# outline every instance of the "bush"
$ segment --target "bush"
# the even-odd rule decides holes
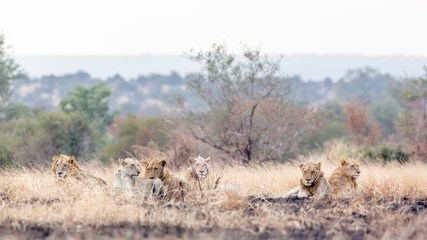
[[[48,113],[44,112],[40,112],[35,115],[22,117],[18,119],[13,119],[3,123],[0,126],[0,165],[22,165],[26,166],[46,163],[50,163],[52,156],[59,154],[66,154],[75,156],[77,158],[88,158],[94,154],[103,144],[99,130],[81,114],[77,112],[68,114],[61,112],[54,112]]]
[[[3,145],[3,143],[0,143],[0,168],[3,167],[11,166],[12,165],[14,161],[14,157],[12,152],[9,150],[7,146]]]
[[[394,148],[387,144],[383,143],[373,147],[367,147],[362,150],[364,154],[364,157],[371,160],[381,160],[385,163],[394,161],[398,161],[400,163],[405,163],[409,161],[410,157],[410,156],[414,154],[414,152],[409,153],[402,150],[401,146]]]
[[[79,112],[74,112],[67,114],[60,112],[54,112],[52,113],[44,113],[39,115],[39,122],[41,130],[39,137],[44,146],[40,146],[46,153],[49,157],[61,153],[71,155],[77,157],[88,158],[102,145],[101,134],[95,125]]]
[[[116,118],[112,126],[110,126],[110,133],[114,136],[114,140],[110,144],[106,146],[105,150],[106,158],[114,159],[128,157],[133,151],[132,146],[136,145],[141,146],[145,146],[154,145],[163,151],[164,151],[168,142],[167,129],[162,119],[158,117],[137,117],[131,114],[124,119]]]

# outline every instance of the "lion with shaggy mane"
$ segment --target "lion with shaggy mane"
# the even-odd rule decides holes
[[[103,185],[106,185],[105,181],[82,169],[81,169],[74,156],[70,156],[61,154],[62,155],[56,156],[55,155],[52,159],[52,171],[54,174],[57,180],[63,180],[67,178],[68,177],[73,177],[79,180],[82,179],[88,179],[86,178],[92,179],[99,183]]]

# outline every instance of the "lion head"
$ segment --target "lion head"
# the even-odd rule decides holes
[[[191,171],[196,177],[201,179],[205,178],[208,175],[209,171],[209,167],[210,157],[206,158],[206,159],[202,157],[200,155],[196,158],[190,158],[191,166]]]
[[[356,179],[360,177],[360,170],[359,161],[357,160],[342,159],[340,167],[346,176],[351,177]]]
[[[78,171],[81,168],[75,159],[74,156],[69,156],[61,154],[58,158],[58,156],[54,156],[52,159],[53,163],[52,164],[52,170],[55,175],[57,179],[61,180],[66,178],[66,177],[75,175]]]
[[[320,176],[321,172],[321,162],[316,163],[312,162],[308,162],[310,163],[302,164],[298,167],[301,169],[303,176],[302,180],[301,178],[302,183],[306,186],[312,186],[314,181]]]
[[[144,168],[145,166],[144,178],[155,179],[162,179],[164,176],[164,168],[166,165],[166,161],[164,160],[152,160],[148,162],[146,161],[143,162]]]
[[[121,163],[122,169],[125,175],[136,178],[138,177],[141,171],[141,166],[139,162],[134,158],[127,158],[125,159],[119,159],[119,160],[120,165]]]

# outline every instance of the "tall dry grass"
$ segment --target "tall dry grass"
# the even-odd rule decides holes
[[[325,152],[298,158],[294,163],[278,165],[274,164],[247,166],[227,166],[222,169],[220,165],[213,163],[210,184],[220,177],[220,189],[208,188],[205,183],[201,183],[202,189],[194,185],[184,202],[166,203],[151,199],[146,201],[112,191],[113,173],[116,166],[106,168],[92,165],[82,166],[107,182],[107,187],[102,187],[94,183],[69,179],[64,183],[58,183],[49,169],[42,170],[22,169],[11,169],[0,172],[0,221],[6,234],[13,234],[26,231],[36,226],[49,229],[50,237],[64,237],[64,232],[88,232],[106,226],[144,226],[148,229],[156,229],[164,234],[171,234],[164,230],[166,225],[181,229],[184,235],[209,238],[219,231],[222,238],[233,236],[258,236],[265,233],[272,237],[322,237],[342,239],[347,237],[378,238],[415,238],[423,239],[426,235],[427,214],[425,210],[427,194],[427,165],[420,162],[412,162],[404,165],[394,164],[383,165],[364,162],[361,166],[362,173],[359,180],[360,192],[345,199],[340,199],[281,201],[270,203],[258,198],[271,198],[278,197],[297,184],[301,174],[297,166],[300,162],[321,161],[323,170],[327,177],[331,174],[342,157],[355,156],[351,151],[351,147],[336,141]],[[186,169],[182,169],[175,173],[183,178]],[[197,235],[205,232],[208,235]],[[258,200],[250,200],[249,196]]]

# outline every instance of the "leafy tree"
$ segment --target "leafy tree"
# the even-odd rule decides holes
[[[385,138],[391,134],[396,133],[396,129],[395,122],[397,120],[399,112],[403,109],[399,106],[399,102],[395,99],[390,97],[382,101],[374,103],[369,107],[369,113],[382,127],[381,131]]]
[[[412,79],[408,79],[406,86],[402,92],[402,97],[404,101],[405,106],[404,110],[400,116],[398,124],[400,130],[404,135],[410,139],[411,143],[415,146],[416,152],[423,160],[427,159],[427,89],[427,68],[425,68],[425,76],[420,78]]]
[[[370,103],[385,99],[391,95],[392,91],[392,87],[396,81],[391,75],[387,74],[382,74],[376,69],[369,67],[362,68],[349,70],[334,86],[333,89],[338,99],[343,100],[348,100],[352,99],[357,98],[361,101],[367,99]]]
[[[106,87],[105,83],[100,83],[87,88],[82,86],[76,86],[74,92],[68,92],[68,96],[60,102],[60,106],[62,110],[66,113],[79,112],[85,115],[89,119],[99,124],[100,129],[105,129],[105,127],[111,124],[114,116],[114,114],[110,114],[109,111],[108,99],[111,94],[111,90]]]
[[[367,144],[372,145],[376,144],[381,134],[381,127],[376,121],[372,121],[372,123],[369,127],[368,122],[368,117],[367,108],[368,100],[365,98],[363,106],[356,100],[345,105],[345,121],[349,135],[354,144],[360,145]]]
[[[132,147],[136,145],[141,146],[149,146],[153,144],[160,148],[163,151],[168,141],[167,130],[165,125],[162,119],[157,117],[136,117],[135,115],[129,114],[125,119],[115,118],[114,122],[110,127],[110,133],[115,136],[114,141],[105,147],[106,156],[115,159],[121,157],[126,157],[133,151]]]
[[[8,49],[5,45],[5,39],[3,34],[0,34],[0,110],[2,111],[8,106],[9,100],[12,94],[12,90],[11,87],[14,81],[17,79],[24,77],[23,71],[19,65],[10,57],[8,53]]]
[[[280,159],[288,152],[295,149],[301,136],[316,128],[315,109],[301,107],[295,104],[289,99],[291,81],[280,72],[280,61],[274,61],[261,54],[260,50],[243,47],[242,57],[228,52],[226,46],[214,43],[210,51],[190,51],[187,57],[203,66],[203,70],[199,73],[189,76],[186,87],[206,103],[207,108],[201,112],[188,111],[185,120],[179,123],[196,139],[244,163],[248,163],[256,159],[262,161],[274,159]]]
[[[320,110],[318,114],[324,116],[327,121],[325,121],[324,127],[312,133],[305,135],[302,139],[299,145],[299,149],[304,153],[308,153],[312,151],[317,149],[321,149],[325,143],[333,139],[346,139],[349,137],[344,119],[345,117],[344,110],[344,106],[341,104],[333,102],[334,103],[328,103]]]
[[[103,143],[103,137],[96,125],[78,112],[68,113],[60,112],[48,112],[40,111],[32,116],[25,115],[19,118],[14,118],[0,125],[0,143],[0,165],[12,164],[17,165],[37,165],[43,163],[49,163],[52,156],[62,153],[75,156],[81,159],[86,159],[90,157],[100,149]]]

